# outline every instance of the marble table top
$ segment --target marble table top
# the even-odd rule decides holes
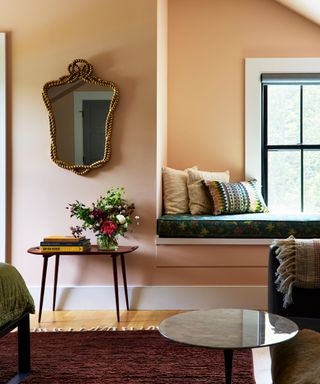
[[[281,316],[261,311],[242,309],[220,309],[188,311],[168,318],[160,323],[159,330],[162,335],[171,340],[191,345],[223,349],[230,349],[253,348],[267,346],[283,342],[295,336],[298,332],[298,326],[292,321]]]

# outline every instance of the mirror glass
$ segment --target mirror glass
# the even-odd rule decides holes
[[[81,175],[86,173],[91,169],[99,167],[108,161],[111,155],[111,139],[113,115],[119,96],[119,90],[114,83],[97,78],[92,75],[92,66],[83,59],[78,59],[68,66],[70,74],[59,79],[45,84],[43,92],[43,97],[49,113],[51,141],[51,158],[58,165]]]

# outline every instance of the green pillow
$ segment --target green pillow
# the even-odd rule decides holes
[[[211,181],[205,180],[204,183],[208,188],[213,201],[213,215],[232,214],[251,213],[268,212],[268,209],[259,190],[257,189],[257,180],[248,181],[244,181],[236,183],[225,183],[217,181]]]

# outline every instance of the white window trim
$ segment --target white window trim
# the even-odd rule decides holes
[[[5,67],[6,61],[5,50],[5,33],[0,32],[0,248],[0,262],[5,262],[6,250],[6,86]]]
[[[261,185],[261,84],[260,77],[262,73],[320,73],[320,58],[246,58],[245,61],[245,171],[246,179],[256,178]]]

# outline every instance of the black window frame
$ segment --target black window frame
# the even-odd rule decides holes
[[[303,87],[306,85],[320,85],[320,74],[309,74],[262,74],[261,77],[261,191],[267,205],[268,203],[268,153],[272,150],[300,150],[300,162],[301,166],[300,173],[300,211],[303,212],[304,208],[304,151],[309,150],[320,150],[320,144],[303,144]],[[299,85],[300,87],[300,101],[299,106],[300,122],[299,126],[300,132],[300,143],[287,145],[280,144],[278,145],[268,145],[268,85],[288,85],[290,84]]]

